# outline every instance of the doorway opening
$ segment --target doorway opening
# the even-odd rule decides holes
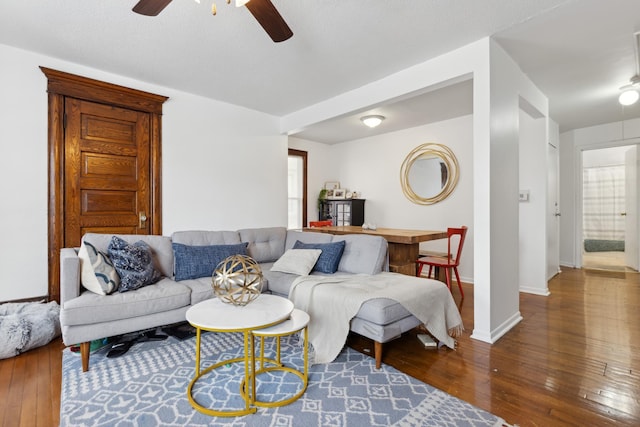
[[[634,272],[638,270],[637,253],[638,242],[637,223],[637,187],[636,183],[637,171],[637,154],[636,145],[621,146],[582,151],[582,239],[581,244],[582,264],[585,269]]]
[[[307,152],[293,149],[288,149],[288,229],[301,229],[307,226]]]

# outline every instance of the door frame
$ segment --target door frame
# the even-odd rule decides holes
[[[573,226],[574,236],[574,243],[573,247],[574,255],[574,268],[583,268],[582,248],[583,242],[583,184],[583,151],[611,148],[615,147],[640,144],[640,138],[630,138],[579,145],[574,147],[574,163],[575,167],[574,172],[574,222]]]
[[[151,193],[151,211],[148,215],[151,234],[162,234],[161,173],[161,120],[163,103],[169,98],[163,96],[100,81],[40,66],[40,68],[47,78],[48,106],[48,257],[49,264],[48,277],[48,300],[60,301],[60,253],[64,240],[64,129],[65,125],[64,100],[68,97],[150,113],[150,163],[152,188]]]
[[[303,196],[302,205],[302,226],[303,228],[308,226],[307,217],[308,212],[307,205],[307,179],[308,171],[307,173],[308,161],[308,152],[301,150],[289,148],[288,151],[288,156],[294,156],[302,158],[303,166],[303,175],[302,192]]]

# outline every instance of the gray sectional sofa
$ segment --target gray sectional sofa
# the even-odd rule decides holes
[[[88,370],[90,341],[184,321],[186,311],[190,306],[214,296],[210,277],[175,281],[176,262],[172,243],[190,246],[230,245],[246,242],[248,255],[260,263],[265,280],[263,291],[286,297],[293,282],[298,276],[292,274],[270,271],[271,265],[298,241],[306,243],[325,243],[345,241],[345,247],[338,268],[339,273],[361,273],[373,275],[388,270],[387,242],[383,237],[366,235],[338,235],[290,230],[281,227],[244,229],[236,231],[176,231],[171,237],[150,235],[118,235],[130,244],[142,240],[151,247],[155,265],[164,277],[155,284],[131,291],[101,295],[85,290],[81,283],[81,265],[76,248],[61,249],[61,311],[60,316],[63,340],[66,345],[80,344],[84,371]],[[350,325],[351,330],[374,341],[376,364],[380,366],[382,355],[382,344],[419,325],[421,322],[398,303],[390,299],[378,298],[364,303]],[[83,238],[101,251],[106,252],[112,235],[88,233]]]

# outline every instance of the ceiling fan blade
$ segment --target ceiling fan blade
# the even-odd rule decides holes
[[[293,33],[280,14],[270,0],[251,0],[246,3],[246,6],[255,18],[272,39],[275,42],[282,42],[292,37]]]
[[[148,16],[156,16],[173,0],[141,0],[131,9],[136,13]]]

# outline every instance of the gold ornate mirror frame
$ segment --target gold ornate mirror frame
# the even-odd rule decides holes
[[[459,165],[457,159],[452,151],[445,145],[434,143],[426,143],[417,147],[407,155],[401,167],[400,176],[402,189],[406,197],[411,201],[417,204],[426,205],[434,204],[447,198],[455,188],[457,184],[459,176]],[[437,157],[441,159],[446,166],[447,170],[447,177],[441,191],[433,197],[425,197],[416,193],[410,184],[409,177],[411,169],[415,162],[422,159],[427,159]]]

